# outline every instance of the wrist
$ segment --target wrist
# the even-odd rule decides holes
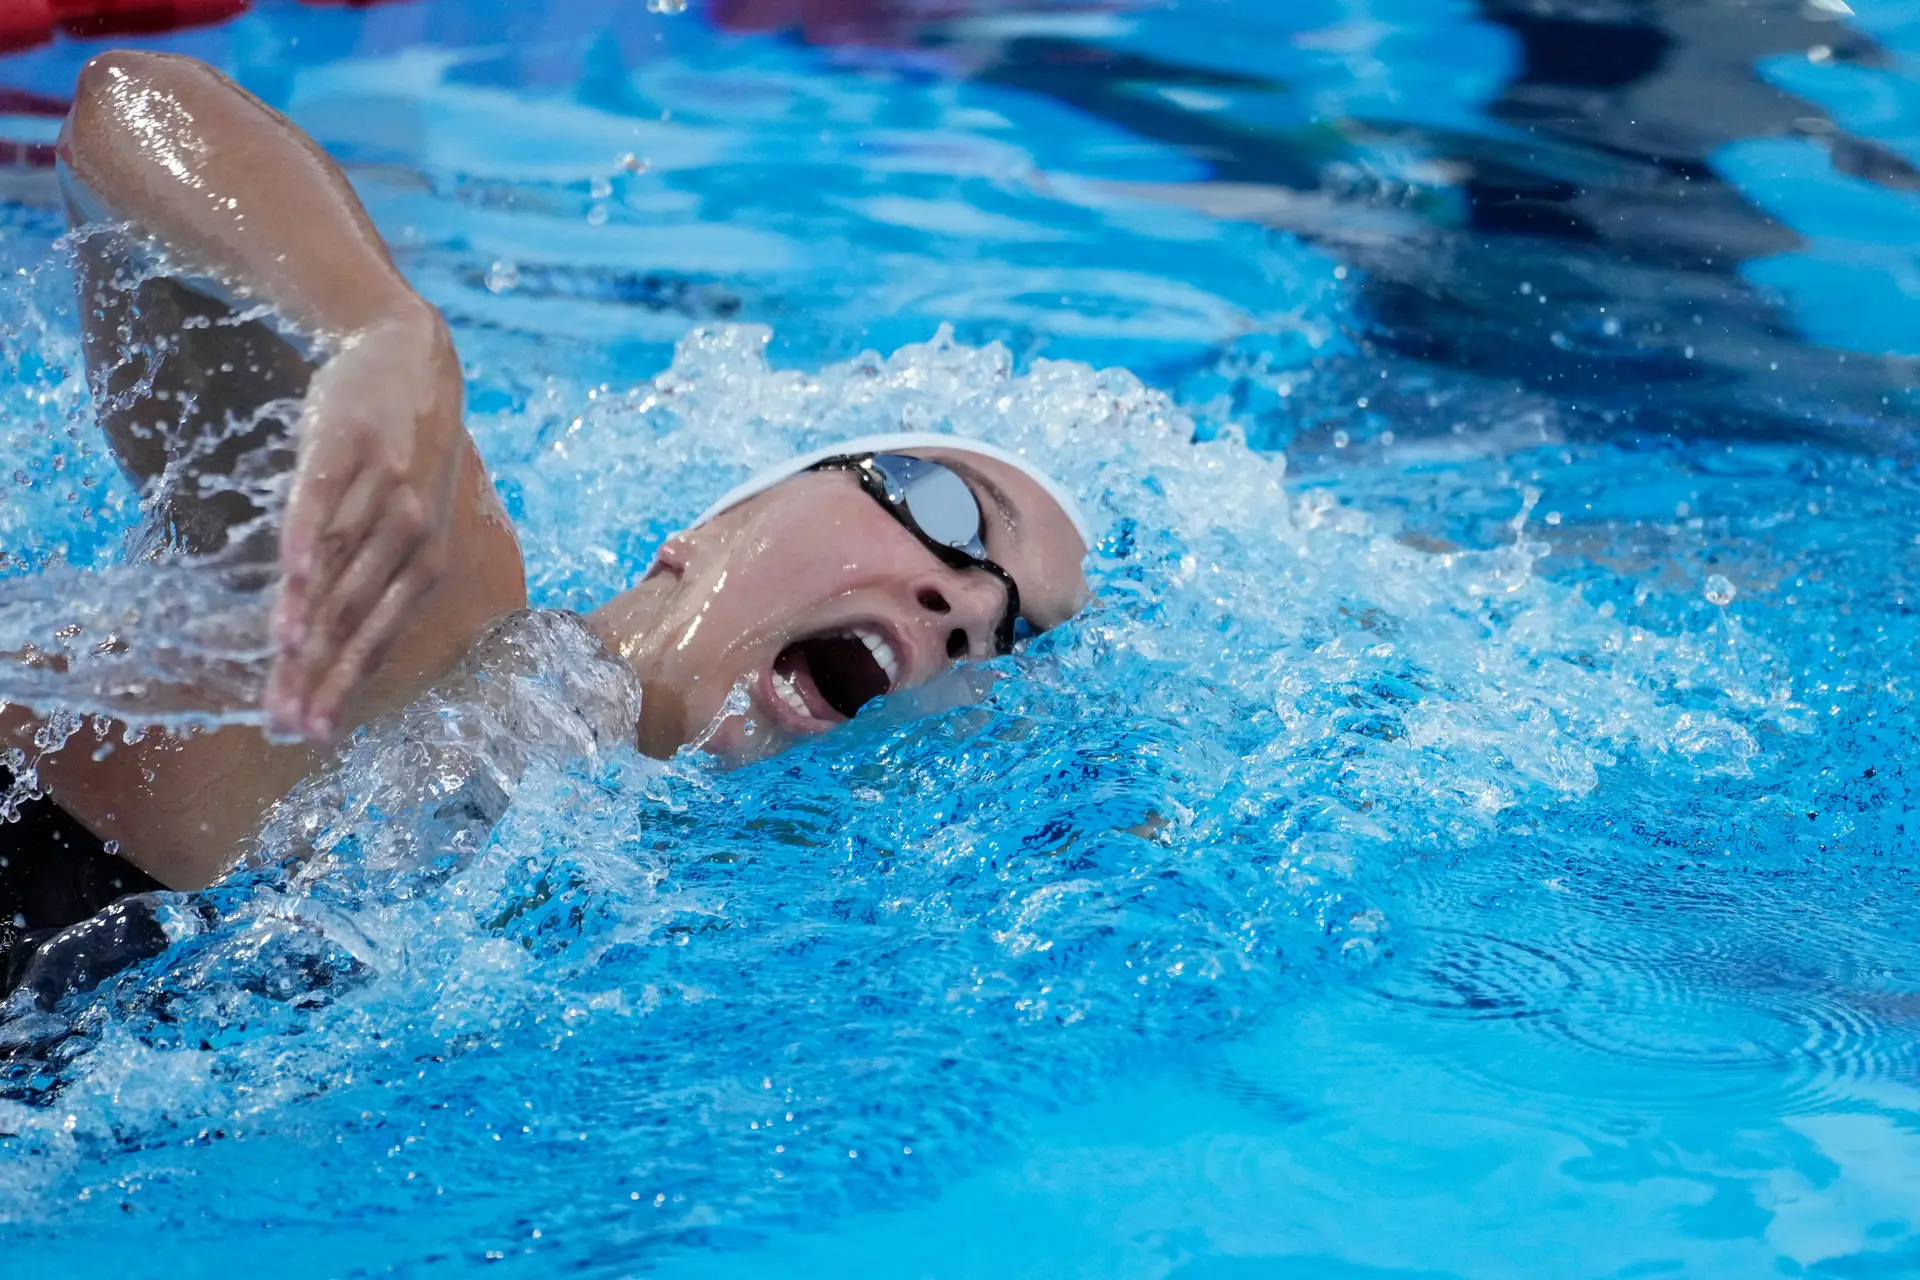
[[[371,300],[365,312],[345,335],[348,342],[357,342],[375,334],[383,341],[427,341],[437,344],[448,339],[447,328],[439,311],[408,286],[401,284],[384,296]]]
[[[412,369],[414,378],[460,382],[461,375],[449,328],[439,310],[409,289],[373,307],[362,321],[340,336],[338,351],[360,348],[363,356],[370,356],[387,365],[397,360]]]
[[[395,297],[349,339],[352,345],[363,348],[376,364],[402,374],[420,396],[438,405],[451,408],[457,422],[464,397],[464,376],[448,325],[440,311],[410,289],[402,296]]]

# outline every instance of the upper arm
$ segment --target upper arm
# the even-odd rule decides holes
[[[244,300],[266,304],[316,344],[366,328],[411,294],[362,205],[338,166],[296,126],[211,67],[185,57],[119,50],[92,58],[81,73],[76,99],[62,130],[58,153],[75,190],[76,214],[124,221],[165,249],[171,273],[205,275]]]
[[[95,212],[129,224],[134,236],[165,246],[168,269],[214,278],[239,297],[266,304],[304,336],[352,335],[403,308],[425,306],[402,280],[343,175],[300,131],[207,66],[164,54],[116,53],[89,62],[62,138],[62,157]],[[273,744],[248,727],[177,738],[158,736],[97,761],[77,747],[56,753],[42,767],[63,807],[161,881],[179,887],[206,883],[244,849],[262,814],[317,758],[308,748]],[[83,237],[82,288],[107,290],[104,318],[88,303],[87,358],[108,386],[132,345],[164,372],[159,384],[132,382],[103,409],[102,422],[130,471],[151,476],[169,463],[165,440],[146,430],[159,415],[203,433],[275,399],[304,396],[312,365],[265,325],[223,325],[224,303],[159,276],[127,292],[109,255],[89,262]],[[457,661],[482,626],[527,601],[519,545],[471,441],[462,431],[451,446],[460,451],[441,585],[425,601],[355,698],[345,723],[356,723],[404,704]],[[172,388],[189,387],[207,410],[193,421],[177,413]],[[170,390],[167,401],[138,392],[156,387]]]

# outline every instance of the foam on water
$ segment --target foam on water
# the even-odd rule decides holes
[[[357,1264],[330,1238],[327,1271],[423,1262],[455,1242],[521,1247],[538,1226],[547,1256],[599,1271],[668,1245],[735,1243],[852,1211],[915,1201],[1011,1147],[1035,1115],[1099,1094],[1113,1080],[1271,1022],[1303,992],[1352,985],[1391,1005],[1548,1021],[1573,1040],[1616,1032],[1622,1010],[1583,969],[1617,975],[1628,1005],[1658,961],[1616,933],[1581,955],[1447,925],[1463,895],[1540,891],[1619,790],[1757,786],[1818,717],[1776,644],[1719,603],[1618,593],[1619,574],[1548,575],[1538,485],[1494,459],[1455,460],[1505,508],[1476,546],[1419,538],[1379,495],[1392,471],[1289,482],[1283,456],[1250,450],[1232,423],[1195,420],[1127,372],[1045,360],[1020,373],[1004,349],[934,341],[809,372],[769,368],[763,329],[697,329],[661,376],[624,392],[557,381],[474,426],[523,535],[537,605],[584,609],[629,584],[661,538],[753,468],[861,432],[953,429],[1023,451],[1057,473],[1096,513],[1092,609],[983,672],[978,698],[894,699],[826,738],[727,774],[692,753],[664,765],[639,759],[603,727],[631,713],[629,685],[602,674],[578,631],[537,627],[407,714],[362,732],[327,773],[282,805],[253,868],[205,894],[172,895],[177,944],[164,956],[57,1010],[13,1009],[8,1035],[32,1049],[5,1069],[0,1214],[51,1248],[79,1236],[224,1238],[262,1215],[320,1239],[333,1219],[396,1225],[362,1232]],[[44,396],[57,431],[85,419],[70,373],[6,393]],[[59,571],[63,600],[100,608],[123,580]],[[389,1216],[418,1208],[436,1215],[426,1235]],[[4,585],[45,594],[56,579],[27,573]],[[129,1236],[123,1202],[151,1211]],[[54,525],[17,526],[44,547]]]
[[[262,604],[267,577],[242,554],[249,525],[237,528],[227,546],[181,555],[169,549],[169,529],[116,465],[95,418],[74,316],[73,251],[84,235],[118,238],[110,228],[61,239],[49,248],[38,238],[54,229],[14,209],[2,231],[14,277],[0,294],[0,400],[12,487],[0,487],[0,533],[7,550],[0,568],[0,652],[14,657],[0,665],[0,700],[55,713],[69,730],[88,717],[120,716],[139,725],[262,724],[259,702],[269,656]],[[275,401],[175,455],[157,485],[198,495],[230,490],[269,512],[277,510],[285,477],[272,454],[259,450],[228,475],[201,475],[198,466],[225,438],[271,419],[290,421],[296,405]],[[125,395],[150,394],[159,351],[128,332],[122,332],[123,360],[138,375]],[[129,293],[164,270],[162,263],[124,252],[113,285]]]
[[[1912,1269],[1920,961],[1910,776],[1920,497],[1899,419],[1855,415],[1871,373],[1700,294],[1698,279],[1509,235],[1437,240],[1419,200],[1462,192],[1431,163],[1458,152],[1380,124],[1415,118],[1484,137],[1512,44],[1475,6],[1368,2],[1327,11],[1187,6],[1115,39],[1125,82],[1093,82],[1136,122],[1158,88],[1191,103],[1179,126],[1365,118],[1371,141],[1300,171],[1360,200],[1211,181],[1185,143],[1167,144],[1040,91],[831,67],[798,44],[711,38],[687,22],[624,49],[511,39],[524,4],[375,8],[402,51],[350,51],[346,11],[259,5],[218,54],[347,163],[406,271],[456,326],[481,446],[524,535],[536,606],[585,609],[629,583],[663,536],[760,463],[855,432],[950,427],[1029,451],[1098,512],[1097,605],[1068,628],[777,758],[725,774],[696,756],[651,763],[612,743],[633,692],[562,617],[522,619],[410,712],[367,730],[279,810],[253,864],[223,887],[163,904],[172,949],[92,995],[0,1017],[0,1230],[9,1269],[59,1274],[438,1273],[518,1260],[534,1274],[1409,1275],[1631,1275],[1892,1274]],[[0,668],[0,694],[63,709],[50,741],[102,710],[176,721],[249,716],[260,600],[206,564],[125,567],[142,512],[92,424],[54,219],[0,205],[0,647],[62,658]],[[1422,297],[1400,338],[1451,338],[1525,384],[1368,353],[1364,263]],[[1833,381],[1833,402],[1803,422],[1736,384],[1696,341]],[[1795,182],[1745,166],[1744,192],[1815,213],[1804,190],[1865,189],[1820,136]],[[1191,92],[1190,72],[1246,59],[1283,94]],[[1599,358],[1559,384],[1535,364],[1549,333]],[[976,345],[936,341],[836,364],[859,341],[894,349],[945,319]],[[1366,253],[1340,260],[1241,218],[1267,219]],[[779,330],[700,328],[652,378],[689,323],[784,316]],[[1296,131],[1263,153],[1285,173],[1322,143]],[[1799,293],[1861,322],[1827,272]],[[1141,378],[1035,354],[1130,364]]]

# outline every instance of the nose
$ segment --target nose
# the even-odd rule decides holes
[[[954,569],[943,566],[939,574],[928,574],[915,584],[915,599],[929,628],[946,633],[940,639],[949,660],[982,659],[994,656],[996,631],[1007,606],[1006,588],[987,571],[979,569]]]

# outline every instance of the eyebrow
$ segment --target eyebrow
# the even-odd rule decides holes
[[[984,492],[997,509],[1002,523],[1011,540],[1017,542],[1021,540],[1022,526],[1017,508],[1005,490],[990,478],[965,462],[950,458],[941,460],[966,480]]]

